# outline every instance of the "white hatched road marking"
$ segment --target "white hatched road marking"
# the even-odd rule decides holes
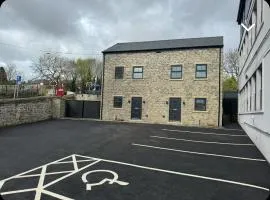
[[[31,177],[40,177],[39,182],[37,188],[33,188],[4,192],[0,193],[2,196],[20,193],[31,192],[36,192],[34,200],[40,200],[43,193],[45,193],[48,195],[58,198],[62,200],[70,200],[70,198],[65,197],[61,195],[45,190],[44,191],[45,186],[47,187],[60,181],[90,166],[95,164],[101,160],[86,159],[82,160],[77,160],[75,155],[71,155],[44,165],[24,172],[11,177],[0,181],[0,191],[5,182],[6,182],[12,179],[24,178]],[[62,163],[73,164],[74,170],[72,171],[68,171],[54,172],[46,173],[46,170],[49,165],[51,165],[64,164]],[[51,182],[44,186],[44,179],[46,175],[61,174],[65,174],[63,173],[68,173],[68,174],[56,180]],[[86,161],[91,161],[91,163],[84,167],[80,169],[78,169],[77,161],[78,162],[88,162]],[[28,174],[35,171],[39,169],[41,169],[41,173],[39,174]],[[69,158],[73,159],[71,160],[73,161],[63,161]]]
[[[170,140],[184,141],[187,142],[199,143],[210,144],[215,144],[226,145],[241,146],[255,146],[254,144],[250,143],[246,144],[238,143],[229,143],[215,142],[205,141],[195,140],[191,140],[176,138],[165,137],[157,136],[151,136],[149,137],[156,138]]]
[[[53,197],[63,200],[75,200],[70,198],[51,192],[47,190],[43,190],[42,193],[46,194]]]
[[[72,161],[65,161],[61,162],[63,161],[57,162],[57,164],[64,164],[73,163],[73,159]],[[86,162],[91,161],[95,161],[93,160],[76,160],[77,163]]]
[[[148,145],[132,143],[132,145],[137,146],[148,148],[150,148],[162,150],[178,152],[192,154],[203,155],[207,156],[220,157],[224,158],[237,159],[250,161],[265,162],[267,161],[263,159],[250,158],[242,157],[231,156],[227,155],[216,154],[206,153],[197,152],[187,151],[179,149],[175,149],[162,147]]]
[[[72,159],[74,167],[75,172],[79,171],[78,170],[78,165],[77,164],[75,155],[72,155]]]
[[[101,161],[102,160],[98,160],[94,161],[94,162],[90,164],[85,166],[86,167],[83,167],[78,170],[66,175],[51,182],[43,186],[43,188],[46,188],[58,182],[71,176],[91,166],[96,164],[97,163]]]
[[[5,195],[14,194],[20,193],[31,192],[36,191],[36,188],[32,188],[28,189],[25,189],[12,191],[6,192],[1,193],[1,195]]]
[[[46,165],[42,167],[42,171],[41,172],[39,181],[38,186],[36,190],[35,200],[40,200],[41,198],[42,188],[44,183],[45,175],[47,167]]]
[[[46,174],[46,169],[48,165],[55,163],[59,161],[55,161],[45,165],[14,176],[4,180],[0,181],[0,185],[6,181],[6,180],[10,180],[14,178],[18,178],[20,176],[28,173],[40,168],[42,169],[41,174],[37,188],[33,188],[21,190],[11,191],[1,193],[1,195],[15,194],[18,193],[36,191],[36,196],[35,200],[40,200],[39,191],[41,195],[42,194],[46,194],[53,197],[64,200],[72,200],[72,199],[53,192],[47,191],[46,188],[81,171],[89,167],[98,163],[99,162],[105,162],[123,165],[133,167],[149,170],[154,171],[183,176],[195,178],[199,179],[203,179],[213,181],[220,182],[237,185],[245,187],[267,191],[270,189],[263,187],[246,183],[238,182],[229,180],[210,177],[193,174],[179,172],[168,170],[161,169],[133,164],[122,162],[116,161],[97,158],[84,156],[73,154],[71,158],[75,157],[75,161],[77,156],[91,159],[88,161],[93,161],[92,163],[86,166],[81,168],[76,171],[75,169],[70,173],[45,185],[43,185],[44,181],[44,177]],[[64,160],[65,158],[61,159],[59,160]],[[135,145],[137,144],[132,144]]]
[[[187,133],[195,134],[210,135],[224,136],[235,137],[248,137],[247,135],[229,134],[217,133],[203,132],[189,131],[179,130],[165,129],[161,129],[164,131],[172,132]]]
[[[44,175],[55,175],[60,174],[71,173],[74,171],[64,171],[60,172],[53,172],[47,173]],[[39,174],[35,174],[31,175],[23,175],[15,178],[17,179],[21,178],[36,177],[41,175]]]

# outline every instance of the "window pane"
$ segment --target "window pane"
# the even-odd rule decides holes
[[[124,67],[115,67],[115,79],[123,79],[123,77]]]
[[[206,99],[204,98],[196,98],[195,101],[195,110],[200,111],[206,111]]]
[[[141,73],[134,73],[133,76],[134,79],[142,79],[143,78],[143,74]]]
[[[134,67],[133,70],[133,72],[142,72],[143,71],[142,67]]]
[[[196,78],[206,78],[207,77],[207,73],[205,72],[196,72]]]
[[[114,108],[122,108],[122,103],[123,97],[119,96],[115,96],[114,99]]]
[[[181,79],[182,77],[182,72],[172,72],[171,74],[171,78],[174,79]]]
[[[198,71],[202,70],[206,70],[206,65],[197,65],[197,70],[200,70]]]
[[[172,66],[171,71],[182,71],[182,67],[180,66]]]

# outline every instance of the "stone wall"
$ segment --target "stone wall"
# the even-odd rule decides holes
[[[142,119],[138,122],[155,123],[160,123],[165,124],[169,123],[169,107],[168,102],[170,97],[180,97],[182,101],[181,110],[181,122],[173,122],[172,124],[186,125],[191,126],[218,126],[221,122],[221,117],[222,99],[222,90],[219,78],[220,62],[222,63],[222,49],[218,48],[210,48],[206,49],[193,49],[173,51],[151,52],[121,53],[111,53],[105,54],[103,106],[102,115],[104,120],[120,120],[137,122],[131,119],[131,98],[138,96],[143,98],[142,111]],[[208,72],[207,78],[203,79],[195,79],[195,68],[196,64],[207,64]],[[183,71],[183,78],[180,80],[170,79],[170,75],[171,65],[182,65]],[[194,98],[207,98],[207,111],[194,111]],[[143,79],[132,79],[132,74],[133,66],[143,66]],[[113,96],[123,96],[123,107],[119,109],[113,107]],[[124,78],[119,80],[114,78],[116,66],[124,66]],[[217,122],[220,118],[220,123]]]
[[[30,123],[50,119],[64,117],[64,100],[54,97],[33,97],[35,98],[16,99],[0,100],[0,127],[5,126],[16,125],[26,123]]]
[[[85,94],[76,94],[75,96],[75,100],[88,101],[101,101],[101,96],[99,95]]]

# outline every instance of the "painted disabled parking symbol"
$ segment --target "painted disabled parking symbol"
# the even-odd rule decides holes
[[[90,191],[91,189],[92,191],[92,187],[98,186],[102,185],[106,183],[113,184],[115,183],[119,185],[124,186],[129,185],[129,183],[128,182],[120,181],[117,179],[119,178],[117,173],[114,172],[109,170],[95,170],[87,172],[82,175],[82,181],[85,183],[87,183],[86,186],[86,190]],[[95,183],[88,183],[88,181],[87,179],[88,175],[93,174],[95,173],[104,173],[113,178],[105,178],[99,182]]]
[[[258,194],[266,197],[269,193],[269,189],[265,187],[257,185],[212,177],[203,176],[196,174],[192,174],[168,170],[116,161],[74,154],[52,162],[2,180],[0,180],[0,195],[5,199],[18,199],[41,200],[50,198],[62,200],[72,200],[93,199],[98,198],[99,200],[100,195],[104,197],[103,199],[116,199],[110,197],[115,197],[120,194],[124,197],[128,197],[132,194],[136,195],[135,191],[142,191],[140,195],[141,199],[150,199],[142,197],[148,197],[149,193],[143,193],[146,183],[142,184],[142,181],[146,181],[161,180],[156,178],[157,172],[168,180],[168,175],[172,176],[185,177],[185,181],[195,181],[196,179],[214,182],[221,184],[234,185],[234,187],[231,187],[233,192],[239,191],[239,187],[249,189],[244,191],[250,192],[251,195],[256,195]],[[122,179],[121,174],[125,172],[127,169],[136,174],[143,172],[140,170],[146,170],[149,172],[149,176],[146,180],[143,176],[132,177],[132,185]],[[119,191],[113,190],[103,192],[108,183],[109,185],[124,186],[130,185],[130,187],[125,187],[125,189]],[[155,187],[152,188],[154,196],[165,192]],[[177,196],[178,189],[183,183],[179,178],[178,187],[172,187]],[[160,183],[160,188],[165,185],[165,188],[167,183]],[[114,171],[117,164],[117,172]],[[212,188],[211,182],[208,188]],[[97,191],[100,187],[102,191]],[[201,183],[198,182],[198,188]],[[107,169],[112,169],[112,171]],[[193,180],[186,179],[188,178]],[[124,199],[128,198],[120,198]]]

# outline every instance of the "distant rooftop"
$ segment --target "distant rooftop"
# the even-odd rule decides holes
[[[103,53],[124,52],[144,51],[163,50],[187,49],[190,48],[202,48],[219,47],[223,47],[223,38],[224,37],[221,36],[217,37],[212,37],[192,38],[182,39],[162,40],[154,41],[134,42],[122,43],[118,43],[107,49],[103,51]]]

